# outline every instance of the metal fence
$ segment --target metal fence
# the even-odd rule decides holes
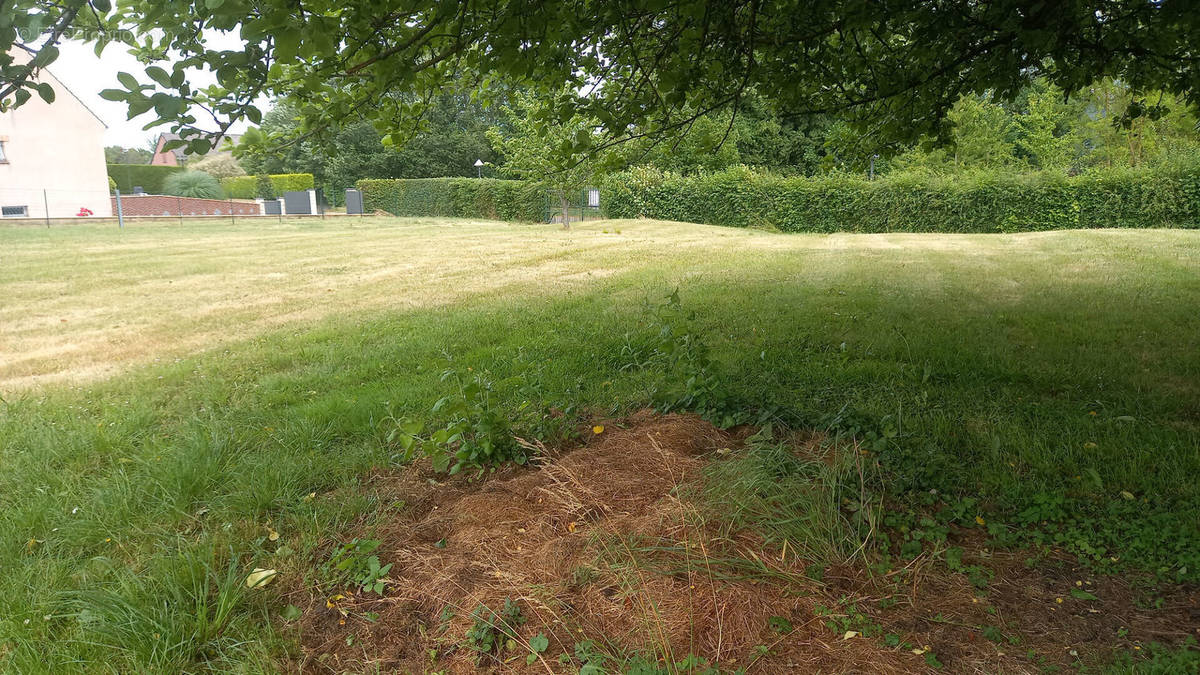
[[[572,222],[601,219],[603,217],[600,205],[600,192],[598,188],[592,187],[577,191],[572,191],[567,194],[567,212]],[[546,191],[546,209],[545,222],[562,224],[563,220],[563,210],[561,193],[554,191]]]

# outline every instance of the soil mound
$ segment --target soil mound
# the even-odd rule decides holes
[[[849,564],[830,568],[819,582],[806,577],[806,561],[762,545],[753,533],[724,533],[686,497],[686,488],[701,481],[704,464],[740,450],[746,433],[724,432],[694,416],[642,413],[591,436],[581,448],[542,458],[536,466],[504,469],[481,481],[437,476],[425,465],[378,478],[397,515],[370,534],[383,543],[376,552],[391,568],[385,595],[343,593],[334,600],[311,596],[302,621],[303,656],[296,667],[307,672],[526,672],[577,673],[590,652],[609,655],[600,672],[619,672],[621,655],[642,654],[654,662],[678,663],[690,657],[753,673],[903,673],[926,672],[1023,673],[1076,663],[1080,652],[1094,653],[1137,640],[1176,642],[1196,633],[1197,593],[1182,588],[1165,599],[1169,612],[1136,609],[1130,585],[1118,579],[1093,579],[1076,570],[1067,559],[1026,567],[1023,553],[988,552],[983,541],[965,532],[955,544],[965,549],[964,561],[985,564],[996,573],[985,592],[924,556],[891,573],[873,575]],[[496,647],[483,652],[471,648],[470,634],[480,615],[495,626]],[[741,573],[727,561],[760,565],[760,573]],[[506,602],[519,608],[519,616],[504,613]],[[816,443],[796,451],[813,453]]]

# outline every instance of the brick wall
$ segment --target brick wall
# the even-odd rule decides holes
[[[231,208],[236,215],[261,215],[259,204],[253,201],[237,200],[232,201],[156,195],[122,195],[121,202],[124,216],[173,216],[230,215]],[[112,214],[117,215],[116,196],[112,198]]]

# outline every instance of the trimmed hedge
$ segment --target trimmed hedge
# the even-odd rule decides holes
[[[1019,174],[984,174],[944,177],[902,173],[872,181],[846,176],[799,178],[755,173],[743,167],[710,174],[683,177],[643,167],[611,176],[605,183],[601,201],[607,218],[641,217],[741,227],[766,226],[786,231],[825,232],[1002,232],[1101,227],[1200,227],[1200,165],[1181,165],[1152,169],[1124,169],[1093,172],[1073,177],[1049,173]]]
[[[309,173],[299,173],[295,174],[276,174],[268,176],[277,196],[282,196],[285,191],[306,191],[314,188],[315,184],[313,175]],[[256,176],[252,175],[229,177],[220,180],[221,186],[230,198],[241,199],[253,199],[257,196]]]
[[[109,176],[123,194],[132,194],[134,186],[140,186],[147,194],[165,194],[163,190],[164,182],[169,175],[185,170],[181,166],[159,166],[144,164],[107,164],[107,172]]]
[[[534,185],[518,180],[467,178],[453,178],[420,179],[363,179],[355,184],[363,194],[365,210],[369,213],[380,209],[397,216],[482,218],[509,221],[540,222],[546,218],[546,203],[543,191]]]

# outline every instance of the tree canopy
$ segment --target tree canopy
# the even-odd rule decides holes
[[[864,137],[899,143],[942,131],[947,113],[964,93],[1012,98],[1039,73],[1069,95],[1104,77],[1118,78],[1138,91],[1160,90],[1195,104],[1200,93],[1200,14],[1191,0],[1093,0],[956,2],[840,0],[675,0],[499,0],[485,3],[462,0],[195,0],[165,3],[157,0],[75,0],[14,0],[0,9],[0,102],[17,105],[34,93],[52,96],[31,77],[57,57],[57,41],[81,28],[99,44],[122,41],[147,65],[144,74],[121,74],[122,90],[106,90],[105,97],[127,102],[131,115],[151,111],[187,139],[194,151],[206,151],[213,139],[202,130],[226,130],[235,119],[261,120],[256,104],[262,95],[294,99],[309,134],[356,115],[368,115],[395,142],[409,137],[433,96],[454,88],[486,99],[500,82],[530,87],[548,99],[547,116],[561,122],[579,114],[596,121],[596,133],[565,140],[563,150],[574,151],[639,135],[667,135],[716,110],[736,112],[752,87],[769,93],[784,115],[838,112]],[[205,37],[216,32],[237,38],[241,49],[210,48]],[[195,70],[213,71],[217,84],[200,88],[188,83]],[[1153,100],[1138,100],[1127,109],[1132,117],[1156,114]]]

